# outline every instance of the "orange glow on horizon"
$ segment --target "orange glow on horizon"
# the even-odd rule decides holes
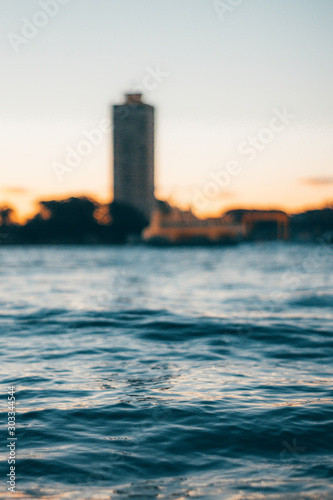
[[[230,210],[242,209],[249,210],[280,210],[290,214],[303,212],[309,210],[320,209],[333,206],[333,198],[322,197],[318,199],[318,202],[312,201],[295,202],[294,204],[286,203],[271,203],[269,204],[260,202],[242,201],[242,197],[237,197],[239,201],[226,201],[214,209],[198,210],[191,204],[186,196],[173,197],[157,192],[157,198],[166,201],[172,205],[183,210],[192,210],[195,215],[201,219],[218,217]],[[39,209],[38,202],[45,201],[55,200],[59,201],[73,197],[85,197],[90,198],[103,205],[111,202],[113,197],[102,195],[94,191],[90,192],[85,191],[83,192],[71,192],[53,195],[47,194],[33,197],[21,196],[17,194],[2,196],[0,198],[0,206],[10,206],[14,211],[14,220],[21,224],[33,217],[38,213]]]
[[[110,198],[108,198],[95,192],[69,192],[62,195],[58,194],[54,195],[49,194],[44,196],[43,195],[36,197],[25,197],[25,199],[21,199],[21,197],[13,196],[0,196],[0,207],[7,206],[14,210],[14,218],[15,222],[22,224],[36,215],[39,211],[39,202],[44,201],[49,201],[53,200],[58,201],[74,197],[78,198],[80,197],[84,197],[92,199],[98,203],[105,204],[110,202]]]

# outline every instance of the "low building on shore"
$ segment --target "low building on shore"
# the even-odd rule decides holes
[[[191,210],[183,211],[164,202],[158,202],[158,209],[154,212],[149,225],[143,232],[142,237],[146,243],[163,245],[206,244],[235,244],[244,241],[279,239],[286,240],[289,236],[289,218],[286,213],[275,210],[270,211],[254,210],[235,210],[227,212],[220,217],[201,219],[195,216]]]
[[[150,225],[143,231],[143,240],[148,243],[156,244],[230,244],[237,243],[243,240],[245,236],[245,229],[243,223],[235,223],[231,217],[225,217],[202,219],[197,218],[191,210],[183,211],[178,208],[172,207],[164,202],[160,202],[159,207],[153,214]]]

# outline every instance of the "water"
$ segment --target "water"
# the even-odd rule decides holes
[[[194,498],[225,499],[333,498],[332,418],[333,324],[333,246],[266,243],[227,248],[146,249],[138,247],[82,248],[76,247],[0,248],[0,274],[1,392],[5,401],[8,385],[17,386],[17,452],[16,473],[18,498],[87,499],[173,499]],[[7,457],[5,429],[1,449],[1,498],[12,498],[6,491]],[[2,411],[3,422],[7,420],[5,402]]]

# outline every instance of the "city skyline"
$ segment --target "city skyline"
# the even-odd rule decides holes
[[[130,0],[120,3],[100,0],[97,7],[84,0],[79,5],[75,0],[58,2],[29,1],[6,5],[6,14],[0,22],[3,39],[1,47],[5,74],[3,110],[0,125],[2,141],[1,156],[2,172],[0,188],[0,204],[12,204],[23,213],[33,210],[32,200],[66,197],[72,195],[89,195],[106,202],[110,199],[110,178],[112,151],[110,147],[110,106],[120,101],[124,91],[143,91],[146,101],[157,108],[156,146],[156,195],[184,207],[191,204],[198,214],[216,213],[235,206],[284,209],[294,211],[332,201],[332,97],[331,93],[332,67],[329,51],[333,36],[330,27],[333,5],[327,0],[308,2],[278,0],[241,2],[236,7],[227,2],[171,1],[164,10],[162,2],[144,1],[139,5]],[[65,164],[69,149],[76,151],[79,144],[97,130],[102,131],[102,139],[86,156],[82,155],[76,167],[59,178],[54,170],[54,164]],[[289,118],[283,129],[272,122],[278,114]],[[125,23],[133,35],[129,41],[120,28]]]

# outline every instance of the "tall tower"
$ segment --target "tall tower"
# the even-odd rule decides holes
[[[155,204],[154,189],[154,107],[142,102],[142,94],[125,94],[125,104],[113,106],[114,174],[114,201],[131,206],[143,215],[149,221]]]

